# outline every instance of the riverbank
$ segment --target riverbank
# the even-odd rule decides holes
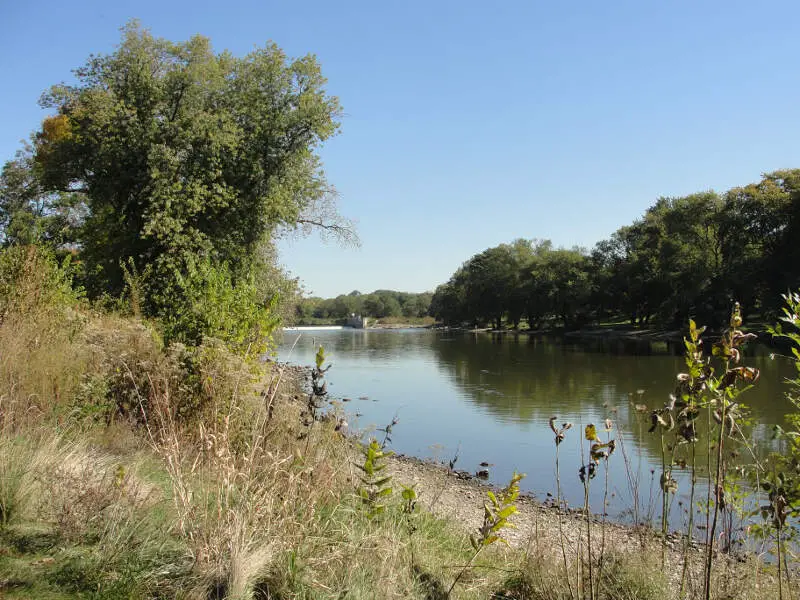
[[[555,335],[575,339],[591,339],[661,341],[681,341],[683,333],[679,330],[645,329],[629,327],[609,326],[588,327],[574,330],[566,330],[562,328],[522,329],[507,329],[455,327],[439,326],[435,329],[474,333],[487,333],[526,336],[538,336]]]
[[[600,341],[617,342],[626,342],[679,344],[681,348],[686,331],[677,329],[639,328],[618,325],[586,327],[573,330],[566,330],[562,328],[518,329],[498,329],[487,327],[480,328],[458,327],[452,327],[436,325],[431,328],[435,330],[477,334],[481,333],[519,337],[557,336],[568,340],[596,342]],[[761,343],[779,346],[784,345],[779,341],[773,340],[771,335],[761,325],[743,327],[744,331],[755,333]],[[721,336],[722,332],[709,329],[705,332],[707,337],[713,339]]]
[[[665,598],[676,597],[681,587],[685,557],[689,557],[685,583],[686,598],[700,597],[703,586],[703,569],[707,547],[695,539],[687,547],[685,538],[677,532],[671,533],[665,541],[651,528],[628,526],[604,520],[602,515],[593,514],[590,520],[593,554],[593,560],[623,564],[644,574],[658,570],[663,579]],[[403,455],[391,458],[389,472],[398,480],[414,488],[424,509],[470,533],[478,531],[482,524],[487,492],[499,493],[500,489],[462,472],[452,470],[437,463]],[[544,505],[528,495],[521,495],[517,503],[513,529],[504,530],[503,535],[513,549],[546,565],[565,561],[572,566],[587,554],[587,521],[582,510],[560,510],[554,499]],[[715,598],[751,598],[768,597],[775,592],[776,580],[769,572],[753,580],[751,576],[762,566],[758,554],[723,554],[715,551]]]
[[[435,323],[434,319],[430,317],[406,318],[408,317],[389,317],[376,319],[372,317],[364,317],[367,325],[364,329],[423,329],[432,328]],[[311,319],[313,320],[305,320],[295,324],[287,329],[310,327],[308,328],[342,327],[348,327],[345,320]]]
[[[581,515],[567,512],[561,521],[556,510],[522,498],[513,502],[519,509],[498,532],[510,541],[473,548],[470,538],[483,523],[488,488],[475,481],[462,481],[445,469],[411,459],[385,459],[369,454],[344,433],[343,414],[308,389],[308,368],[247,360],[210,338],[197,347],[165,346],[151,322],[73,307],[48,313],[27,309],[0,321],[0,399],[0,597],[5,599],[98,600],[173,598],[185,600],[252,600],[310,598],[482,600],[492,598],[544,600],[577,598],[577,585],[589,590],[589,564],[597,599],[661,600],[678,597],[675,579],[679,543],[668,552],[669,573],[662,570],[657,545],[620,526],[593,521],[585,537]],[[776,597],[768,574],[760,567],[755,579],[740,577],[735,563],[720,557],[715,564],[715,599]],[[693,575],[689,582],[695,598],[700,577]]]

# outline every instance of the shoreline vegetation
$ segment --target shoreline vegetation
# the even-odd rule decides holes
[[[0,357],[0,475],[0,590],[5,598],[74,599],[153,599],[376,598],[411,598],[622,599],[703,598],[706,545],[685,543],[680,535],[611,524],[595,506],[561,510],[557,499],[544,506],[518,495],[513,488],[491,488],[452,469],[390,454],[391,437],[403,434],[396,422],[385,425],[368,446],[347,435],[343,414],[329,404],[326,381],[336,379],[323,348],[310,368],[256,361],[257,354],[235,354],[223,341],[207,337],[198,347],[165,344],[156,324],[131,313],[97,310],[75,293],[64,268],[36,248],[6,250],[0,256]],[[740,556],[717,547],[712,555],[710,599],[778,597],[778,581],[787,595],[794,585],[760,554]],[[596,442],[592,462],[601,474],[609,442]],[[586,429],[591,440],[610,434]],[[555,440],[568,433],[554,426]]]
[[[385,597],[445,598],[456,566],[468,561],[469,533],[479,530],[488,489],[476,481],[465,482],[449,470],[398,457],[388,461],[394,489],[384,497],[385,515],[365,514],[357,494],[359,449],[341,435],[341,417],[318,412],[315,397],[300,385],[309,370],[252,363],[209,337],[197,348],[165,345],[155,326],[138,317],[94,310],[78,299],[56,265],[28,251],[17,269],[3,272],[2,317],[0,324],[0,403],[0,590],[7,598],[287,598],[301,596],[370,598],[376,589],[386,589]],[[559,516],[559,510],[519,500],[508,547],[490,547],[461,577],[452,598],[569,598],[568,590],[552,594],[587,560],[581,552],[584,520],[580,511]],[[681,537],[668,537],[668,571],[655,561],[663,541],[652,529],[644,532],[599,521],[595,514],[590,528],[607,536],[606,576],[593,595],[603,598],[673,598],[680,577]],[[713,598],[775,598],[775,568],[720,554],[716,561]],[[692,550],[693,568],[686,597],[699,597],[702,548]],[[404,512],[403,486],[408,486],[419,508]],[[557,547],[562,534],[569,571],[563,572]]]
[[[794,581],[778,569],[781,564],[755,554],[742,557],[662,530],[627,528],[607,521],[595,506],[569,511],[519,498],[512,484],[501,490],[465,480],[462,473],[388,455],[394,422],[366,447],[348,437],[343,415],[326,409],[328,367],[322,347],[311,369],[259,362],[260,347],[206,335],[197,345],[166,341],[162,323],[138,315],[133,292],[112,310],[90,303],[73,284],[71,264],[36,246],[14,246],[0,252],[0,550],[0,590],[6,598],[77,599],[158,598],[223,599],[375,597],[376,588],[387,598],[498,598],[617,599],[790,597]],[[588,483],[614,450],[611,422],[604,431],[586,428]],[[651,413],[666,435],[672,408]],[[727,390],[740,378],[756,377],[744,367],[733,367]],[[682,436],[692,431],[684,412],[676,415]],[[568,428],[553,428],[556,449]],[[700,333],[692,327],[689,338],[697,347]],[[725,353],[740,352],[732,340]],[[686,395],[700,392],[687,382]],[[731,328],[742,326],[735,313]]]

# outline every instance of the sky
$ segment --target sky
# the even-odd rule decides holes
[[[327,176],[340,194],[339,211],[357,223],[361,247],[343,247],[316,237],[282,239],[279,244],[281,263],[303,282],[306,293],[328,297],[356,290],[392,289],[416,292],[432,290],[473,255],[487,248],[519,238],[551,239],[556,246],[591,246],[637,218],[660,196],[677,196],[708,189],[720,191],[759,180],[761,173],[800,166],[800,79],[798,75],[800,2],[589,0],[535,2],[409,1],[271,1],[74,0],[69,2],[0,0],[0,162],[9,159],[46,115],[36,104],[42,91],[64,80],[91,55],[113,52],[123,23],[135,17],[156,36],[183,41],[197,32],[210,38],[216,50],[242,55],[271,39],[290,56],[316,55],[328,80],[327,91],[339,97],[344,110],[341,132],[320,150]]]

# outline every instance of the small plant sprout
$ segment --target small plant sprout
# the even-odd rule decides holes
[[[413,486],[407,486],[401,484],[403,488],[402,495],[403,504],[402,505],[402,512],[405,514],[413,514],[417,509],[417,500],[418,496]]]
[[[324,347],[320,345],[315,356],[315,365],[311,370],[311,389],[306,402],[306,410],[301,413],[304,426],[311,427],[318,418],[318,411],[322,406],[327,395],[327,382],[325,379],[325,373],[331,368],[331,364],[323,368],[326,357]]]
[[[374,517],[385,511],[385,505],[381,502],[392,494],[392,487],[389,485],[393,477],[381,474],[387,465],[386,459],[394,453],[390,451],[384,451],[380,444],[373,438],[368,445],[361,448],[364,459],[363,464],[355,464],[362,472],[360,479],[362,485],[358,488],[357,492],[370,518]]]
[[[498,541],[507,544],[507,540],[501,536],[502,529],[515,527],[509,520],[517,511],[516,502],[520,493],[519,483],[526,475],[514,472],[507,486],[497,494],[489,490],[487,494],[488,501],[484,503],[484,516],[482,525],[478,528],[477,535],[472,535],[470,539],[474,552],[467,564],[461,569],[447,592],[448,599],[462,576],[470,567],[482,550]]]

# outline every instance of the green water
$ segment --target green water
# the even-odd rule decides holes
[[[556,338],[440,332],[427,330],[347,330],[286,332],[279,350],[280,359],[311,366],[316,346],[322,343],[333,367],[328,374],[331,397],[346,415],[351,429],[368,435],[397,415],[399,422],[392,435],[392,448],[397,452],[449,462],[458,452],[457,468],[475,472],[483,461],[491,463],[490,480],[498,484],[506,481],[515,469],[527,474],[523,487],[543,501],[556,492],[554,461],[556,448],[547,422],[551,416],[576,424],[560,447],[562,492],[571,507],[583,505],[583,489],[577,471],[586,460],[581,449],[583,425],[613,419],[616,429],[610,434],[623,442],[608,463],[608,514],[620,520],[659,518],[660,438],[648,432],[648,415],[636,411],[635,403],[660,408],[674,387],[675,375],[684,370],[683,358],[665,343],[645,344],[598,342],[567,342]],[[768,351],[754,345],[746,350],[744,363],[761,369],[760,382],[741,397],[752,412],[751,438],[770,447],[772,428],[791,407],[784,397],[784,378],[793,373],[787,362],[771,359]],[[687,473],[676,467],[679,489],[670,512],[672,527],[679,527],[689,501]],[[605,482],[604,465],[591,484],[591,501],[595,512],[601,512]],[[705,443],[697,445],[697,464],[706,464]]]

